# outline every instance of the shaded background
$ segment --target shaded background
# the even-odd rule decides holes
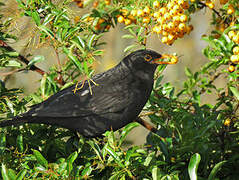
[[[170,82],[177,90],[183,87],[183,83],[186,78],[184,71],[185,67],[189,67],[194,72],[198,70],[204,64],[209,61],[203,56],[202,51],[207,45],[207,43],[201,40],[202,34],[209,34],[213,28],[210,26],[211,12],[208,8],[197,12],[191,16],[191,23],[194,27],[194,30],[189,35],[185,35],[184,38],[178,40],[171,46],[163,45],[155,34],[148,39],[147,48],[152,49],[160,53],[167,53],[171,54],[176,52],[180,56],[179,61],[176,65],[169,65],[163,73],[164,76],[163,83]],[[15,0],[9,0],[5,2],[6,6],[0,8],[0,13],[4,14],[4,18],[14,17],[14,23],[9,30],[20,39],[16,42],[9,42],[10,47],[11,46],[24,56],[30,53],[33,55],[43,55],[46,60],[36,65],[46,71],[53,65],[57,65],[57,61],[55,51],[49,46],[44,45],[44,47],[37,47],[38,42],[37,35],[34,30],[35,27],[30,18],[25,17],[21,17]],[[121,38],[127,31],[123,29],[125,25],[118,24],[115,29],[111,28],[109,32],[105,33],[102,40],[108,43],[103,47],[105,50],[103,59],[100,59],[95,65],[96,72],[101,72],[114,66],[126,55],[123,50],[126,46],[131,45],[133,41]],[[39,81],[42,77],[38,73],[30,71],[26,72],[22,72],[9,76],[1,76],[0,79],[5,81],[8,88],[12,87],[16,88],[16,87],[24,89],[26,95],[33,93],[39,86]],[[144,143],[148,132],[144,128],[139,126],[132,131],[128,139],[138,145]],[[80,9],[72,2],[69,8],[72,10],[72,17],[82,14],[88,9]],[[205,95],[201,97],[202,103],[208,103],[213,104],[214,96],[205,94]],[[223,77],[216,79],[216,83],[218,87],[223,87],[226,81]],[[0,69],[0,73],[9,71],[12,69]],[[63,63],[66,59],[62,54],[60,58]]]

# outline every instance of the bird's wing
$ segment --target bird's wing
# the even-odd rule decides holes
[[[29,112],[24,115],[28,116],[51,117],[79,117],[86,116],[94,114],[98,114],[112,112],[117,112],[122,110],[129,105],[130,99],[130,94],[126,86],[114,84],[115,85],[109,84],[103,84],[95,85],[91,83],[91,86],[89,87],[87,82],[83,87],[74,92],[75,86],[72,86],[61,91],[55,94],[49,98],[45,101],[32,107],[32,108]],[[78,87],[82,86],[80,84]]]

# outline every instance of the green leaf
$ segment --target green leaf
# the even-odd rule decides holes
[[[215,177],[217,173],[220,169],[221,167],[226,161],[222,161],[218,163],[217,163],[212,170],[208,178],[208,180],[215,180]]]
[[[37,160],[39,164],[46,168],[48,168],[48,162],[42,155],[39,151],[35,150],[33,150],[33,153]]]
[[[17,62],[19,61],[12,60],[7,61],[7,64],[4,66],[7,67],[15,67],[20,68],[22,66],[21,63]]]
[[[1,132],[0,135],[0,154],[1,156],[4,152],[6,148],[6,136],[4,132]]]
[[[19,152],[23,152],[24,150],[23,140],[23,136],[21,134],[17,136],[17,148]]]
[[[134,39],[136,37],[130,34],[125,34],[127,35],[123,35],[122,38],[127,39]]]
[[[22,180],[25,176],[27,172],[27,170],[26,169],[22,169],[17,175],[16,179],[14,180]]]
[[[33,11],[31,15],[37,26],[41,25],[40,24],[40,18],[39,14],[35,11],[34,12]]]
[[[93,34],[90,38],[88,44],[89,49],[91,49],[94,41],[95,40],[97,35],[95,34]]]
[[[229,87],[231,91],[238,100],[239,100],[239,93],[238,89],[232,86]]]
[[[127,52],[139,46],[137,44],[133,44],[129,46],[127,46],[124,50],[124,52]]]
[[[78,157],[78,153],[76,151],[74,152],[68,157],[66,161],[67,163],[67,169],[68,175],[70,175],[73,168],[73,163],[76,159]]]
[[[131,130],[140,125],[136,122],[133,122],[131,123],[126,126],[125,127],[121,133],[120,139],[118,145],[119,146],[121,146],[126,137]]]
[[[193,75],[190,69],[186,67],[185,68],[185,72],[186,76],[190,78],[190,77],[194,76]]]
[[[197,171],[199,164],[199,163],[201,159],[200,154],[197,153],[193,155],[190,159],[189,165],[188,167],[188,171],[190,179],[191,180],[197,180]]]
[[[7,169],[5,165],[3,163],[2,165],[1,172],[3,180],[10,180],[7,174]]]
[[[88,141],[88,143],[95,152],[100,160],[103,162],[102,157],[101,150],[98,144],[92,141]]]
[[[8,169],[8,176],[11,180],[15,180],[17,176],[15,171],[12,169]]]
[[[120,159],[116,152],[110,147],[108,146],[104,148],[107,150],[107,151],[115,160],[120,167],[124,168],[124,166],[120,161]]]
[[[154,166],[152,170],[152,176],[153,180],[158,180],[158,177],[157,179],[158,176],[158,172],[157,174],[158,170],[157,166]]]
[[[33,57],[30,61],[27,66],[28,68],[35,64],[45,60],[44,56],[38,55],[34,57]]]

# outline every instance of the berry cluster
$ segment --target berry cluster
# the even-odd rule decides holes
[[[148,5],[141,9],[134,9],[130,11],[123,9],[120,11],[121,13],[118,17],[118,22],[127,25],[134,23],[140,24],[146,27],[149,23],[154,24],[152,28],[152,32],[158,34],[162,35],[161,39],[162,43],[164,43],[168,45],[172,45],[174,41],[178,38],[182,38],[185,34],[189,34],[193,29],[193,25],[187,25],[188,19],[189,21],[188,17],[185,13],[185,9],[186,11],[189,7],[189,3],[185,0],[172,0],[168,2],[160,5],[159,1],[154,1],[152,5],[152,10]]]
[[[228,35],[231,40],[235,43],[237,44],[233,49],[233,54],[230,58],[230,60],[232,64],[232,65],[230,65],[228,69],[230,73],[231,72],[234,72],[235,70],[235,66],[234,66],[235,64],[239,64],[239,31],[236,31],[232,30],[228,32]]]

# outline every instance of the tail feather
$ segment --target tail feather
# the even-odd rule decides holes
[[[15,116],[17,117],[13,117],[12,120],[6,120],[0,121],[0,127],[4,127],[9,126],[15,125],[13,126],[19,125],[30,122],[30,119],[27,117],[23,117]]]

